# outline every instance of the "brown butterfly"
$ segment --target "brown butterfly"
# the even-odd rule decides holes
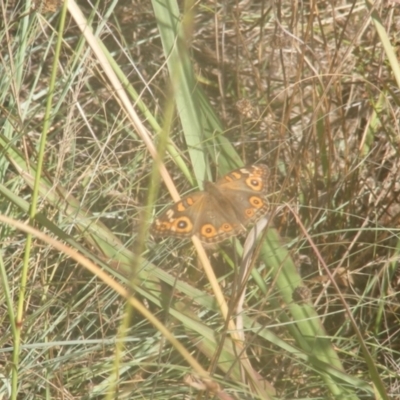
[[[204,182],[204,191],[198,191],[188,195],[170,207],[154,220],[151,227],[151,233],[156,236],[171,236],[183,238],[189,238],[194,235],[198,236],[203,243],[216,243],[244,232],[248,225],[255,222],[267,213],[269,205],[266,199],[269,174],[269,168],[264,165],[252,165],[234,170],[219,179],[215,183],[209,182]]]

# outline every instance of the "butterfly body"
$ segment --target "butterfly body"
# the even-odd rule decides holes
[[[187,195],[178,202],[169,207],[160,217],[156,218],[151,227],[151,232],[156,236],[171,236],[183,238],[188,238],[194,235],[198,236],[203,243],[217,243],[245,231],[246,226],[256,221],[268,212],[268,204],[265,198],[267,193],[267,183],[269,175],[269,169],[264,165],[253,165],[232,171],[215,182],[204,182],[204,190]]]

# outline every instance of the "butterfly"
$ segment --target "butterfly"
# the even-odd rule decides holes
[[[171,236],[181,238],[189,238],[196,234],[203,243],[217,243],[244,232],[247,226],[255,222],[267,213],[269,209],[269,204],[266,199],[269,178],[270,174],[267,166],[261,164],[244,167],[234,170],[220,178],[214,183],[208,181],[204,182],[204,190],[191,193],[172,205],[153,221],[150,230],[154,236]]]

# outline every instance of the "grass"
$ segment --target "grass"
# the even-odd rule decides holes
[[[0,309],[0,398],[23,399],[60,398],[115,399],[212,398],[361,399],[394,397],[399,389],[398,235],[399,207],[399,66],[397,52],[399,16],[395,5],[374,6],[368,2],[329,3],[257,2],[225,4],[152,1],[102,2],[95,8],[70,1],[56,13],[20,8],[15,4],[1,2],[1,75],[0,194],[1,198]],[[157,241],[147,235],[153,212],[192,189],[239,166],[259,162],[270,166],[271,220],[252,257],[243,304],[238,305],[242,271],[242,237],[205,251],[198,242],[169,239]],[[83,29],[86,20],[93,29]]]

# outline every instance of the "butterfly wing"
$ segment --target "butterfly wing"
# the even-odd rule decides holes
[[[231,172],[218,180],[215,185],[221,193],[224,198],[228,199],[232,207],[235,211],[236,218],[245,226],[255,222],[268,212],[269,208],[269,204],[266,198],[268,191],[269,168],[263,164],[240,168]]]
[[[153,235],[158,236],[192,237],[196,232],[197,220],[206,202],[206,196],[204,196],[204,192],[194,192],[169,207],[158,217],[152,223],[150,230]]]

